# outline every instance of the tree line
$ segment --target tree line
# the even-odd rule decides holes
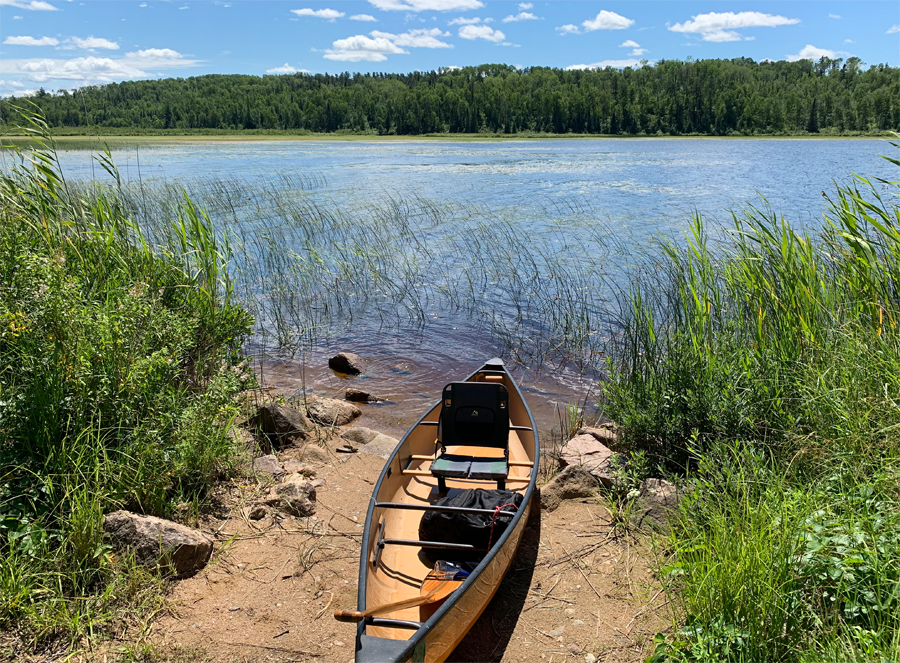
[[[514,133],[529,132],[638,135],[832,133],[880,132],[900,129],[900,68],[880,64],[865,68],[859,58],[824,59],[757,63],[751,59],[670,60],[624,69],[565,70],[538,66],[522,69],[496,64],[404,74],[378,73],[360,74],[220,75],[133,81],[47,93],[43,89],[29,99],[38,105],[52,128],[112,128],[146,130],[280,130],[411,135],[433,133]],[[20,99],[0,99],[0,122],[11,122]]]

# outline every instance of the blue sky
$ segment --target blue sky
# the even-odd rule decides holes
[[[684,2],[672,0],[609,2],[551,0],[528,2],[477,0],[136,0],[0,0],[0,97],[42,88],[51,90],[124,80],[160,77],[183,77],[214,73],[276,74],[297,72],[405,72],[490,63],[551,67],[634,66],[642,60],[750,57],[757,60],[857,56],[868,64],[900,65],[900,4],[897,0],[772,2]]]

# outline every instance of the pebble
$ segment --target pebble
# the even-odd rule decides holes
[[[586,663],[597,663],[597,658],[594,654],[590,653],[587,653],[584,658],[585,662]]]
[[[345,645],[345,643],[341,641],[337,640],[334,640],[332,644],[339,647]]]
[[[567,647],[568,651],[574,655],[578,655],[582,650],[582,648],[578,645],[574,643],[571,643],[567,645]]]
[[[231,606],[227,609],[231,612],[233,612],[241,610],[242,609],[238,606]]]
[[[564,611],[567,616],[572,616],[574,615],[576,611],[572,608],[568,608]]]
[[[556,638],[560,636],[565,632],[565,628],[564,627],[560,627],[551,631],[550,631],[548,635],[553,638]]]
[[[576,626],[583,626],[585,622],[583,620],[577,619],[573,621],[573,625]]]

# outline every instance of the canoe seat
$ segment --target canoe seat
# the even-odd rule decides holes
[[[497,481],[498,489],[504,489],[509,472],[509,431],[508,392],[504,384],[489,382],[453,382],[444,387],[437,441],[438,451],[429,471],[438,478],[440,492],[447,492],[445,478],[456,478]],[[503,451],[503,457],[480,457],[461,454],[448,448],[466,446],[499,449]]]

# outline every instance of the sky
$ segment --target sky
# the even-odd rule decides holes
[[[860,57],[865,64],[900,65],[900,2],[896,0],[717,1],[641,0],[610,2],[551,0],[528,2],[480,0],[17,0],[0,0],[0,96],[27,94],[40,88],[50,91],[125,80],[235,73],[256,74],[424,71],[488,63],[569,68],[640,66],[642,61],[748,57],[758,61]]]

